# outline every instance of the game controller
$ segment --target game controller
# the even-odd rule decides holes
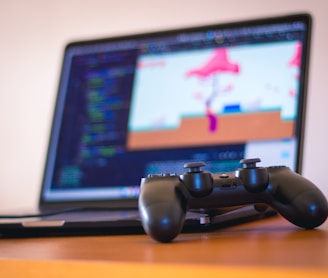
[[[240,163],[244,164],[244,168],[239,168],[235,172],[212,174],[200,168],[206,165],[201,162],[186,163],[184,167],[190,169],[181,175],[169,173],[155,175],[151,174],[141,180],[141,188],[139,198],[139,210],[143,227],[146,233],[158,242],[170,242],[180,233],[183,227],[187,210],[223,208],[253,204],[264,204],[271,207],[289,221],[297,226],[307,229],[312,229],[321,225],[328,217],[328,205],[326,197],[313,183],[285,166],[259,167],[255,164],[261,161],[259,158],[241,160]]]

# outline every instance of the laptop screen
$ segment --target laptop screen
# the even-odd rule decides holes
[[[239,159],[258,157],[262,160],[261,165],[286,165],[300,172],[306,82],[310,29],[309,16],[305,15],[290,16],[185,29],[70,43],[65,49],[64,58],[43,184],[42,202],[130,199],[138,198],[140,178],[153,173],[184,173],[183,165],[188,162],[201,161],[206,163],[204,169],[215,173],[232,171],[239,167]]]

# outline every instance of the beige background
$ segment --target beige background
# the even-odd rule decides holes
[[[36,206],[41,180],[57,86],[63,48],[68,41],[171,28],[213,23],[298,12],[310,12],[314,18],[314,29],[312,43],[309,94],[307,106],[308,112],[304,159],[303,175],[310,179],[328,195],[327,159],[328,129],[327,117],[328,113],[327,76],[328,59],[327,55],[328,5],[325,0],[247,0],[167,0],[163,1],[149,0],[118,0],[54,0],[0,0],[0,137],[0,213],[9,210]]]

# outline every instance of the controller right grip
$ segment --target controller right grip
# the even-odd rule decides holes
[[[324,223],[327,218],[328,214],[328,208],[327,201],[324,196],[319,192],[315,190],[308,190],[310,191],[303,192],[291,200],[287,203],[280,200],[273,201],[271,205],[284,217],[292,223],[300,227],[307,229],[312,229],[319,226]]]
[[[283,168],[279,169],[271,169],[270,177],[270,181],[274,184],[278,185],[273,195],[273,199],[271,205],[278,210],[279,213],[295,225],[307,229],[311,229],[321,225],[327,219],[328,213],[328,205],[327,200],[323,193],[310,181],[298,174],[293,172],[288,168]],[[282,185],[281,179],[283,181]]]

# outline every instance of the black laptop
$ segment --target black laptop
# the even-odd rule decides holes
[[[205,170],[215,173],[233,171],[242,165],[238,162],[244,158],[261,157],[262,166],[285,165],[300,173],[301,167],[311,27],[311,17],[307,14],[291,15],[222,24],[74,42],[68,44],[65,49],[42,186],[39,205],[40,213],[29,215],[1,215],[0,234],[4,236],[19,236],[69,234],[91,234],[134,233],[143,232],[138,214],[137,203],[141,178],[155,173],[184,173],[184,163],[199,161],[206,162]],[[206,227],[239,221],[262,214],[251,206],[231,211],[223,210],[206,222]],[[200,229],[204,227],[204,215],[197,213],[189,213],[184,228]]]

